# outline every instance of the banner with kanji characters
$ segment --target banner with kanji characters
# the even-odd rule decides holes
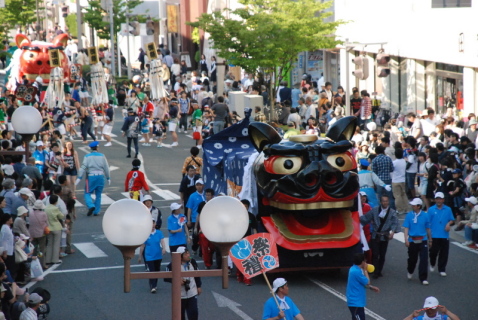
[[[231,248],[230,253],[230,257],[238,269],[243,274],[245,278],[249,279],[260,274],[279,267],[279,262],[277,248],[276,244],[271,234],[267,233],[258,233],[242,239]]]

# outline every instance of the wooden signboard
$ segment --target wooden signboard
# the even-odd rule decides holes
[[[97,64],[99,61],[98,48],[96,47],[90,47],[86,50],[88,50],[88,54],[89,60],[90,65]]]

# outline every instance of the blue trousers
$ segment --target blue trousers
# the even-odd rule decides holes
[[[420,257],[419,268],[419,280],[422,281],[427,280],[428,272],[428,244],[425,239],[422,243],[418,243],[410,242],[410,246],[408,248],[408,254],[407,267],[408,273],[413,274],[417,263]]]
[[[101,209],[101,195],[105,184],[105,180],[103,175],[98,175],[96,176],[88,176],[85,185],[85,192],[84,196],[86,204],[89,209],[95,207],[94,215],[98,215]],[[95,192],[95,200],[94,204],[91,195]]]
[[[161,265],[162,259],[158,259],[160,260],[145,261],[146,265],[148,266],[148,270],[151,272],[160,271],[160,267]],[[157,286],[158,279],[149,279],[150,290],[151,289],[156,288]]]

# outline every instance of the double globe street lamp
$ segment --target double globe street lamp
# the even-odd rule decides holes
[[[200,221],[201,229],[205,237],[210,241],[220,250],[222,259],[222,270],[205,270],[181,271],[181,253],[172,253],[172,262],[171,271],[147,272],[131,272],[131,260],[135,254],[135,250],[147,240],[151,232],[152,226],[152,217],[148,208],[137,200],[123,199],[115,202],[105,212],[102,223],[103,231],[108,241],[121,251],[124,261],[124,292],[130,292],[130,279],[141,279],[172,278],[172,320],[181,319],[181,278],[186,277],[206,277],[221,276],[223,288],[228,288],[228,266],[227,261],[229,252],[232,246],[244,237],[249,223],[248,213],[244,206],[238,199],[227,196],[221,196],[213,199],[206,203],[200,215]]]

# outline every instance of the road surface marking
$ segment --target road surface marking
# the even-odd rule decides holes
[[[46,271],[44,270],[42,275],[43,276],[39,277],[44,279],[48,274],[56,272],[54,270],[58,268],[61,264],[53,264],[55,265],[51,265]],[[31,279],[34,281],[30,281],[25,287],[22,288],[27,289],[28,289],[35,285],[39,281]],[[36,279],[35,277],[34,279]]]
[[[180,198],[180,196],[176,194],[169,190],[156,190],[152,192],[156,194],[160,197],[166,200],[179,200]]]
[[[107,257],[107,254],[104,252],[92,242],[87,242],[83,243],[74,243],[74,246],[80,250],[87,258],[94,258]]]
[[[459,247],[475,254],[478,254],[478,250],[472,249],[467,246],[464,245],[458,242],[454,242],[456,241],[452,242],[451,243]]]
[[[347,299],[345,295],[341,293],[329,286],[324,283],[321,282],[313,279],[309,277],[305,277],[307,278],[312,282],[323,289],[334,295],[340,299],[346,302],[347,302]],[[378,320],[386,320],[386,319],[380,316],[369,309],[365,307],[365,314],[369,315],[372,318]]]
[[[65,273],[81,272],[92,271],[106,270],[115,269],[120,269],[125,267],[122,264],[121,266],[117,266],[99,267],[90,268],[72,269],[71,269],[52,271],[50,273],[54,274]],[[137,264],[135,265],[131,265],[130,268],[143,267],[144,269],[145,265],[143,264]],[[171,262],[162,262],[161,265],[167,265]],[[196,260],[197,263],[203,263],[203,261],[201,260]],[[51,268],[47,270],[48,273]],[[56,265],[54,266],[58,266],[60,265]]]
[[[405,242],[404,237],[404,233],[400,232],[401,233],[395,233],[394,235],[394,239],[395,239],[403,243]]]
[[[109,205],[115,202],[115,200],[114,200],[107,195],[106,194],[102,194],[101,199],[101,205]],[[94,202],[96,198],[94,194],[92,194],[92,198]]]
[[[239,309],[238,307],[242,307],[240,306],[242,305],[224,296],[213,291],[212,292],[212,293],[215,299],[218,306],[218,307],[222,308],[224,307],[228,308],[242,319],[245,320],[253,320],[253,318],[249,317],[246,313]]]

